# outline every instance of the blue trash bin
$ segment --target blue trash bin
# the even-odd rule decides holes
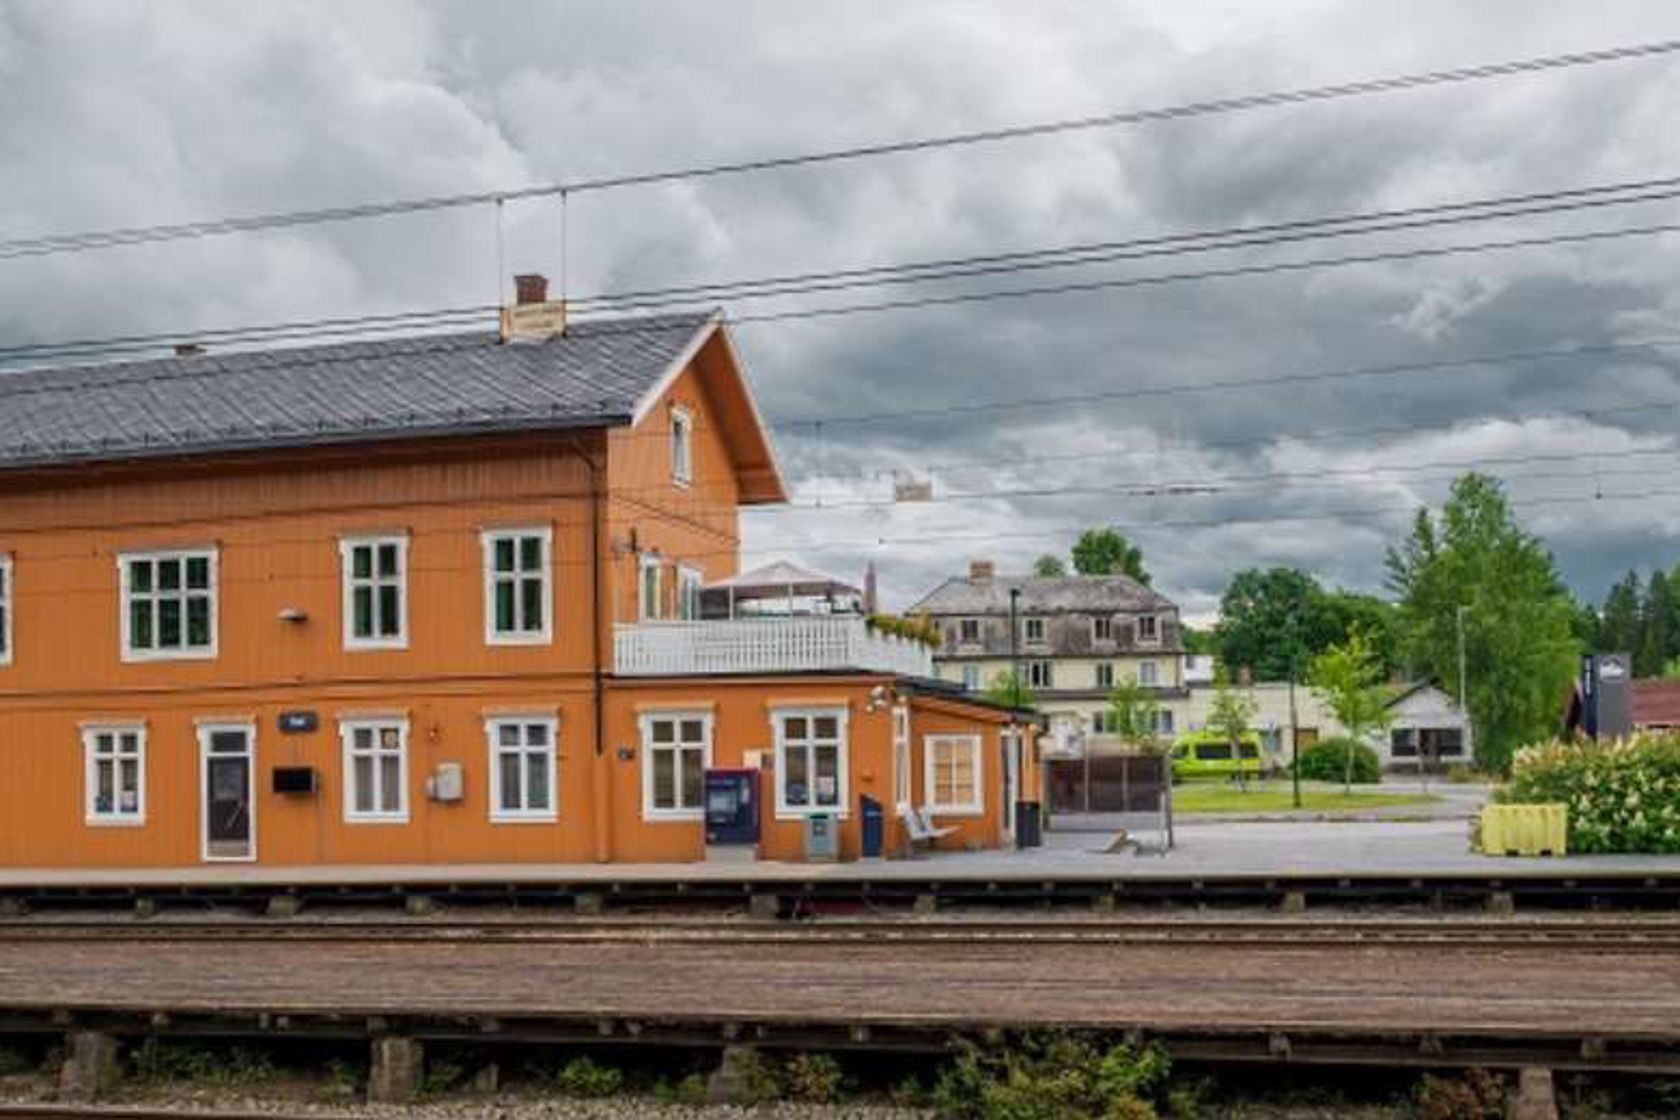
[[[882,856],[884,840],[884,815],[881,802],[864,794],[860,799],[861,845],[861,855],[865,858],[878,858]]]

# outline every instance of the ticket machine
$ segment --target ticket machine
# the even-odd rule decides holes
[[[705,837],[708,848],[731,848],[755,854],[760,835],[759,770],[744,768],[708,769],[705,773]]]

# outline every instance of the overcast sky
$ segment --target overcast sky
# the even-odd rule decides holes
[[[1620,571],[1680,559],[1680,236],[1664,236],[736,327],[736,335],[795,492],[794,507],[744,515],[748,564],[786,554],[850,577],[874,559],[890,605],[900,606],[980,556],[1010,571],[1070,544],[1078,526],[1117,522],[1141,542],[1158,586],[1204,618],[1237,568],[1300,564],[1330,584],[1379,591],[1382,555],[1420,503],[1437,503],[1459,465],[1489,461],[1578,592],[1597,599]],[[795,3],[200,3],[0,0],[0,238],[509,187],[882,141],[1680,37],[1673,0],[1622,2],[1288,0],[1151,3]],[[570,290],[579,294],[1000,252],[1680,175],[1680,55],[1445,88],[582,196],[570,204]],[[499,289],[494,218],[481,209],[0,263],[0,344],[491,302]],[[729,306],[740,314],[1679,221],[1669,201],[1506,223]],[[1157,390],[1314,372],[1596,346],[1597,353],[1397,375],[1191,392]],[[559,271],[557,206],[543,201],[509,205],[503,271]],[[940,502],[891,506],[893,472],[931,479]],[[1162,484],[1197,488],[1167,497],[1137,492]],[[1603,350],[1652,339],[1675,346]]]

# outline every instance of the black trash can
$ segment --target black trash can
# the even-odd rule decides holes
[[[1022,800],[1015,803],[1015,839],[1017,848],[1029,848],[1042,846],[1042,828],[1041,807],[1039,802]]]
[[[879,858],[883,855],[884,835],[884,815],[881,802],[863,794],[860,798],[861,843],[861,855],[865,858]]]

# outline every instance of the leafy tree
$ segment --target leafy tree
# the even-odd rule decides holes
[[[1390,585],[1400,598],[1400,627],[1407,660],[1417,673],[1446,683],[1458,681],[1458,609],[1464,606],[1464,632],[1468,669],[1468,703],[1474,730],[1477,760],[1487,769],[1503,771],[1517,746],[1542,738],[1554,728],[1559,708],[1575,674],[1579,648],[1573,630],[1576,609],[1544,544],[1517,524],[1499,482],[1487,476],[1470,472],[1455,481],[1438,520],[1420,508],[1408,537],[1387,555]]]
[[[1216,652],[1215,638],[1211,630],[1197,628],[1181,622],[1179,630],[1181,642],[1186,653],[1194,655],[1208,655]]]
[[[1314,658],[1309,676],[1314,692],[1348,732],[1344,754],[1344,793],[1350,793],[1354,777],[1355,747],[1377,731],[1384,731],[1392,722],[1393,714],[1388,705],[1392,695],[1385,685],[1382,665],[1374,649],[1361,630],[1355,629],[1344,643],[1323,651]]]
[[[1060,557],[1052,554],[1043,554],[1034,563],[1033,571],[1035,576],[1042,577],[1056,577],[1066,575],[1066,565]]]
[[[1029,709],[1035,706],[1035,696],[1020,675],[1012,670],[1002,670],[994,677],[985,690],[985,698],[993,703],[1017,709]]]
[[[1152,689],[1139,684],[1135,675],[1129,675],[1111,691],[1109,699],[1109,724],[1113,733],[1125,741],[1147,747],[1155,747],[1160,705]]]
[[[1635,653],[1640,644],[1641,608],[1641,588],[1637,573],[1630,570],[1608,593],[1602,613],[1596,641],[1600,651]]]
[[[1072,558],[1075,570],[1082,575],[1120,574],[1129,576],[1147,586],[1152,579],[1144,566],[1140,548],[1128,541],[1126,537],[1113,528],[1097,528],[1084,531],[1072,549]]]
[[[1386,672],[1400,665],[1397,614],[1393,606],[1371,595],[1323,588],[1311,575],[1294,567],[1242,570],[1235,575],[1221,600],[1221,618],[1213,632],[1214,652],[1229,666],[1247,666],[1257,680],[1281,680],[1302,674],[1313,656],[1346,640],[1355,628],[1362,630]]]
[[[1664,572],[1657,569],[1651,573],[1640,612],[1640,627],[1639,644],[1633,648],[1635,677],[1652,677],[1661,675],[1664,665],[1680,651],[1676,631],[1676,605],[1672,589]]]
[[[1225,735],[1230,745],[1240,786],[1246,790],[1246,774],[1241,762],[1241,742],[1259,708],[1259,702],[1248,689],[1238,690],[1232,687],[1228,671],[1222,664],[1215,669],[1214,694],[1206,724],[1207,729]]]

